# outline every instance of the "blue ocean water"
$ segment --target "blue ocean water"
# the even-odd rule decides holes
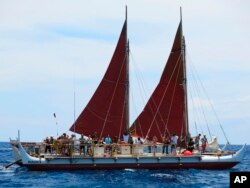
[[[122,187],[131,188],[135,187],[137,188],[144,187],[142,188],[179,187],[229,187],[229,175],[230,171],[250,171],[250,146],[247,146],[244,159],[242,163],[229,170],[197,170],[193,169],[187,170],[135,170],[131,169],[119,170],[101,170],[69,171],[54,171],[48,172],[44,171],[40,172],[34,171],[30,171],[24,167],[12,166],[8,169],[0,168],[0,187],[92,187]],[[0,167],[14,161],[10,144],[6,142],[0,142]],[[242,146],[232,145],[227,149],[237,150]]]

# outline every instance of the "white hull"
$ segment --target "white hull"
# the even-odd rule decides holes
[[[120,155],[109,157],[90,157],[76,156],[70,157],[48,156],[44,158],[34,157],[30,156],[25,150],[19,142],[14,150],[18,160],[19,156],[22,160],[22,166],[25,166],[32,170],[70,170],[93,169],[126,169],[124,168],[145,169],[186,169],[190,168],[199,169],[226,169],[231,168],[237,164],[242,160],[245,148],[244,145],[237,153],[225,155],[221,156],[203,155],[182,156],[184,155],[172,156],[168,156],[160,154],[152,155],[139,155],[135,156],[131,155]]]

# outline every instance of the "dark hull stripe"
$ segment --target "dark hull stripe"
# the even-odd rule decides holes
[[[125,168],[134,169],[204,169],[215,170],[228,169],[238,164],[238,162],[203,162],[205,163],[199,162],[201,163],[186,163],[182,164],[178,163],[166,164],[139,164],[141,163],[135,164],[64,164],[27,164],[21,165],[30,169],[31,170],[39,171],[56,170],[104,170],[123,169],[127,169]]]

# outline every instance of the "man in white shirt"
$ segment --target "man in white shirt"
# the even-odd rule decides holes
[[[177,133],[174,133],[171,138],[171,153],[175,153],[176,152],[176,148],[178,140],[179,137],[175,134]]]

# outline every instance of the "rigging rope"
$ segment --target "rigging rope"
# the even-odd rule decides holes
[[[142,94],[142,90],[143,90],[145,94],[146,92],[146,90],[147,88],[148,92],[149,90],[147,87],[145,90],[143,78],[143,76],[136,74],[137,80],[141,82],[138,85],[140,86],[140,90],[139,90],[141,94],[141,96],[145,96]],[[141,133],[141,136],[145,138],[144,136],[140,122],[139,122],[138,122]],[[149,103],[148,102],[150,110],[153,116],[153,112],[154,112],[151,104]],[[161,133],[158,123],[159,122],[156,122],[156,126],[159,132],[160,133]],[[152,97],[153,105],[156,107],[157,106],[153,98]],[[143,104],[145,104],[145,100],[146,101],[143,97]],[[138,69],[139,70],[137,66],[135,65],[137,64],[134,64],[136,69]],[[132,60],[133,60],[133,56],[131,52],[131,54]],[[160,115],[161,119],[163,119],[161,115],[161,112]],[[136,62],[134,61],[132,61],[132,62]],[[139,119],[137,120],[139,121]]]
[[[229,144],[229,141],[223,128],[221,123],[215,110],[213,105],[212,104],[210,99],[202,83],[199,78],[198,76],[198,78],[201,83],[202,89],[203,89],[205,94],[208,99],[208,101],[212,109],[212,111],[213,111],[216,118],[223,133],[224,137],[225,137],[228,144]]]
[[[103,138],[102,137],[103,132],[106,125],[106,123],[111,107],[111,106],[113,102],[113,101],[116,91],[118,84],[118,83],[120,79],[121,74],[126,60],[126,55],[123,60],[121,68],[119,73],[118,78],[116,82],[116,83],[111,99],[110,104],[108,108],[108,111],[107,111],[104,123],[102,129],[99,139]]]
[[[125,98],[124,102],[122,114],[121,122],[119,131],[119,135],[118,138],[120,138],[121,134],[121,130],[122,128],[124,115],[126,104],[126,100]]]
[[[198,131],[196,121],[195,123],[196,135],[198,135]]]
[[[204,118],[206,124],[206,128],[207,127],[210,138],[212,141],[212,136],[208,123],[204,110],[204,109],[200,101],[201,100],[198,100],[199,106],[200,104],[202,114]],[[197,93],[200,97],[199,93],[201,93],[201,91],[200,90],[197,82],[195,78],[194,81],[195,79],[194,84],[196,85],[197,91]],[[193,71],[193,69],[190,70]],[[196,75],[194,74],[193,74],[194,76]],[[191,63],[190,64],[191,66]]]
[[[196,120],[198,121],[198,125],[201,125],[201,122],[199,113],[197,111],[196,106],[194,100],[195,102],[194,96],[193,98],[192,89],[195,94],[195,90],[192,86],[192,84],[190,84],[190,91],[189,95],[191,99],[194,113],[194,117],[196,117],[196,119],[194,119],[195,126],[196,128],[197,134],[198,136],[198,130],[196,122]],[[204,133],[202,127],[203,126],[199,126],[201,130],[202,135],[204,135]]]
[[[161,103],[162,103],[168,87],[169,87],[170,83],[170,82],[169,80],[168,84],[163,93],[163,97],[162,97],[158,106],[157,107],[156,113],[154,115],[153,120],[152,120],[150,125],[149,128],[148,133],[147,131],[146,137],[147,137],[151,129],[157,114],[158,114],[159,108],[160,110]],[[175,66],[171,76],[170,79],[171,81],[172,78],[178,63],[181,55],[178,57],[178,58],[177,62]]]
[[[164,136],[166,133],[167,127],[171,111],[173,104],[175,93],[177,83],[176,85],[175,83],[174,88],[173,95],[172,94],[171,100],[170,107],[168,112],[167,121],[165,124]],[[178,76],[180,72],[181,65],[179,65],[179,66],[176,78],[176,82],[175,82],[176,84],[178,77]],[[176,67],[179,63],[180,62],[181,62],[179,58],[178,59],[178,60],[176,64]],[[171,136],[169,132],[168,131],[169,136]],[[182,56],[182,54],[179,55]]]
[[[201,81],[201,80],[194,66],[192,67],[197,76],[199,83],[200,81],[201,88],[202,88],[204,93],[205,93],[206,98],[208,99],[209,105],[210,105],[215,116],[221,129],[224,136],[228,144],[229,142],[229,141],[224,130],[222,125],[215,110],[213,105],[212,104],[210,99],[208,95],[202,82]],[[190,60],[189,54],[188,57]],[[190,65],[192,65],[191,62]],[[194,72],[193,74],[195,75]],[[209,134],[211,134],[210,132]]]
[[[137,65],[134,59],[133,54],[130,49],[130,57],[132,61],[131,61],[135,68],[134,71],[136,78],[138,82],[140,95],[141,96],[140,99],[142,99],[143,104],[145,104],[145,95],[142,95],[146,93],[145,89],[143,85],[143,77],[140,75],[138,74],[141,72],[137,66]],[[134,105],[136,107],[132,109],[135,109],[135,114],[139,114],[135,104],[136,104],[135,102],[133,93],[134,89],[130,90],[132,91],[131,94],[132,102]],[[144,138],[143,132],[142,129],[140,122],[138,122],[138,125],[141,133],[140,135]],[[136,125],[135,127],[135,133],[137,132]],[[140,71],[135,71],[138,70]],[[144,92],[141,91],[143,90]]]
[[[161,120],[159,123],[157,119],[155,119],[156,127],[160,135],[161,135],[162,132],[159,126],[161,125],[159,124],[163,124],[164,128],[165,127],[164,131],[164,135],[167,130],[167,132],[170,137],[169,129],[168,131],[167,126],[165,122],[164,123],[164,119],[161,112],[158,112],[159,115]],[[152,116],[154,116],[154,112],[153,107],[157,108],[156,102],[155,102],[154,98],[151,98],[153,103],[154,104],[152,104],[148,102],[149,107],[150,111],[152,114]],[[139,77],[136,73],[137,81],[138,79],[141,83],[141,85],[139,84],[141,91],[140,89],[140,94],[142,89],[146,94],[145,89],[143,82],[142,76]],[[143,133],[142,128],[140,122],[139,122],[138,122],[141,134],[143,137]],[[175,66],[174,70],[176,69],[179,60],[181,55],[178,57],[177,64]],[[134,54],[130,53],[132,60],[133,60],[133,55]],[[169,83],[166,89],[167,91],[168,89],[170,84]],[[173,72],[170,78],[171,79],[174,73],[174,71]],[[134,64],[137,69],[138,69],[136,65],[137,64]],[[143,97],[144,101],[144,105],[145,104],[145,100]],[[174,52],[176,52],[180,51],[178,50],[176,51]],[[146,138],[148,135],[147,133]],[[149,90],[148,87],[147,90]],[[179,75],[179,70],[178,73]],[[135,61],[131,61],[133,62]],[[144,96],[143,94],[142,96]],[[139,119],[137,120],[139,121]]]

